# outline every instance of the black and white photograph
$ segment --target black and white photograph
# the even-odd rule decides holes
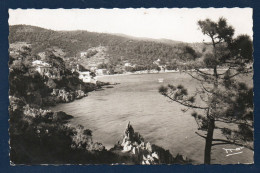
[[[253,51],[253,8],[161,8],[65,9],[9,9],[9,103],[9,131],[10,165],[157,165],[190,164],[194,165],[209,164],[254,164],[254,152]]]

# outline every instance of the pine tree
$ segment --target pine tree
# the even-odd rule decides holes
[[[163,95],[171,100],[189,108],[195,109],[192,115],[195,119],[198,125],[198,130],[206,132],[206,136],[196,131],[196,134],[205,139],[204,164],[211,164],[211,150],[212,146],[226,144],[234,144],[246,147],[253,150],[252,142],[253,140],[253,90],[243,83],[243,76],[252,74],[252,68],[247,67],[253,63],[252,53],[253,49],[252,42],[249,36],[245,35],[241,35],[234,39],[234,28],[228,25],[226,19],[220,18],[217,22],[207,19],[202,21],[198,21],[199,28],[201,29],[202,33],[210,38],[210,42],[204,43],[213,47],[211,54],[206,54],[203,60],[204,64],[208,69],[206,72],[194,66],[194,72],[186,71],[191,77],[200,83],[200,87],[196,89],[195,95],[189,95],[187,89],[180,85],[176,86],[170,85],[160,87],[159,92]],[[213,138],[214,130],[219,128],[227,140]],[[230,124],[235,124],[238,128],[238,130],[234,130],[230,128]],[[225,127],[218,127],[218,122],[225,124]]]

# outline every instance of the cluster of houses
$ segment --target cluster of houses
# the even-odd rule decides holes
[[[28,70],[31,72],[38,71],[40,75],[50,77],[48,78],[56,79],[60,79],[61,77],[61,70],[58,68],[54,67],[48,63],[41,60],[36,60],[32,62],[32,65],[30,69]],[[97,82],[96,78],[92,76],[90,71],[84,71],[74,70],[71,72],[78,72],[79,74],[79,79],[86,83],[95,83]],[[100,75],[102,72],[102,70],[97,70]]]

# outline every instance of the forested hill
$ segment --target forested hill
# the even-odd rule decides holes
[[[170,63],[177,60],[188,61],[202,56],[206,51],[206,47],[202,44],[190,44],[163,39],[154,39],[138,38],[116,34],[97,33],[93,32],[77,30],[78,31],[55,31],[33,26],[23,25],[14,25],[10,26],[9,43],[24,42],[31,44],[32,48],[32,53],[35,54],[45,51],[46,49],[56,47],[62,49],[65,53],[65,57],[79,57],[80,52],[87,51],[96,47],[106,47],[106,57],[116,62],[115,65],[119,63],[115,61],[126,61],[140,65],[149,64],[160,58],[162,63]]]

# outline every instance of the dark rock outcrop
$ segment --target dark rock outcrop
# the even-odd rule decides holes
[[[191,161],[185,157],[178,154],[175,159],[169,151],[162,148],[149,142],[145,142],[143,137],[137,132],[135,132],[132,126],[129,122],[124,133],[123,139],[122,141],[118,141],[118,144],[113,147],[110,151],[117,152],[120,156],[120,152],[126,154],[124,153],[128,153],[128,157],[135,158],[132,160],[135,160],[136,164],[150,165],[151,164],[179,164],[190,163]]]
[[[43,109],[33,108],[28,105],[26,105],[22,108],[24,116],[40,119],[43,121],[48,121],[57,122],[62,123],[60,122],[65,122],[70,119],[74,117],[70,115],[69,115],[62,111],[56,112],[52,112],[51,110],[47,110]]]
[[[53,120],[56,121],[66,121],[74,117],[70,115],[69,115],[62,111],[58,111],[60,112],[54,112],[53,115]]]

